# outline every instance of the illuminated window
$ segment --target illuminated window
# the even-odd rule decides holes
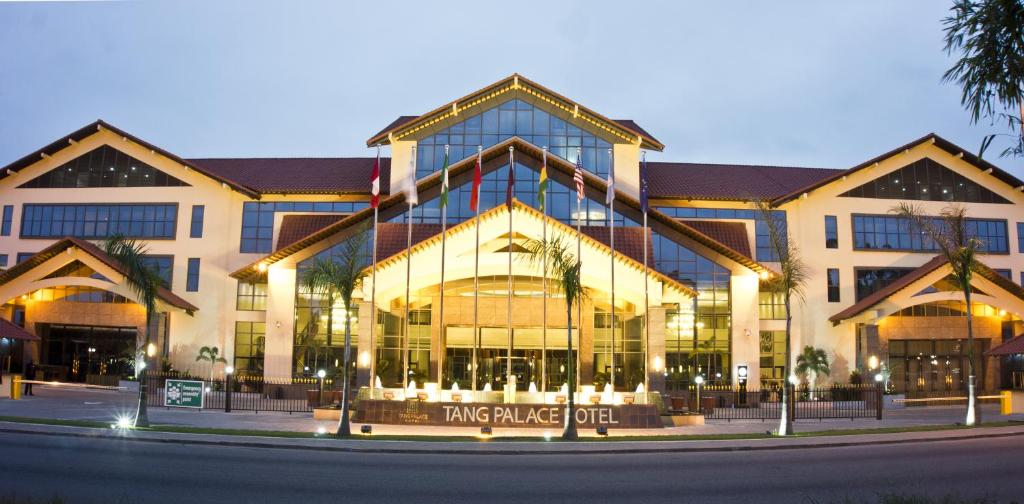
[[[23,184],[18,188],[83,188],[106,187],[150,187],[189,186],[186,183],[107,145],[103,145]]]
[[[911,200],[1009,204],[1010,202],[992,191],[929,158],[925,158],[848,191],[839,196],[848,197]]]

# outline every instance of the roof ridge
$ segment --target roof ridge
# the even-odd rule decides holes
[[[650,161],[647,165],[656,164],[681,164],[703,166],[725,166],[749,168],[778,168],[799,169],[816,170],[841,171],[845,170],[841,168],[829,168],[823,167],[801,166],[762,164],[733,163],[721,162],[701,162],[679,161]]]

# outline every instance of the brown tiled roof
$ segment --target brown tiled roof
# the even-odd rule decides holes
[[[1024,354],[1024,334],[1020,334],[1012,339],[1001,344],[983,353],[986,356],[1002,356]]]
[[[5,338],[9,340],[16,339],[31,341],[40,341],[39,337],[26,331],[26,330],[5,319],[0,318],[0,338]]]
[[[402,115],[397,118],[374,135],[375,138],[379,137],[387,132],[394,130],[400,127],[405,124],[410,122],[418,118],[420,116],[408,115]]]
[[[829,318],[833,325],[837,325],[843,321],[854,317],[907,287],[928,274],[949,263],[944,256],[939,255],[901,277],[887,286],[875,292]],[[978,263],[975,273],[996,284],[1002,289],[1019,298],[1024,299],[1024,288],[996,272],[982,263]]]
[[[753,260],[746,225],[741,222],[732,222],[708,220],[682,220],[682,222],[736,251],[741,253]]]
[[[615,232],[615,251],[642,264],[644,243],[643,228],[637,227],[616,227]],[[610,246],[610,228],[606,226],[581,226],[581,232],[606,246]],[[653,269],[654,257],[653,245],[650,239],[650,229],[648,229],[648,237],[646,241],[649,267]]]
[[[834,169],[747,165],[659,162],[648,162],[649,198],[673,198],[707,200],[732,200],[747,201],[755,199],[774,199],[799,188],[842,172]]]
[[[282,219],[278,235],[276,250],[285,247],[330,225],[343,219],[347,215],[321,214],[312,214],[308,215],[285,215]]]
[[[378,232],[377,251],[378,261],[382,261],[401,252],[405,251],[408,239],[408,225],[401,223],[382,223],[378,223]],[[412,224],[412,245],[416,244],[441,233],[441,224]]]
[[[614,119],[613,121],[627,129],[635,131],[641,135],[654,141],[660,143],[657,139],[646,130],[639,125],[634,121],[630,119]]]
[[[31,257],[0,273],[0,285],[5,284],[71,247],[77,247],[124,276],[126,271],[121,263],[110,256],[94,243],[77,238],[67,237],[59,240]],[[167,288],[160,286],[157,291],[157,297],[170,305],[181,309],[190,314],[199,309]]]
[[[332,194],[343,193],[368,194],[370,189],[370,177],[375,157],[360,158],[217,158],[189,159],[190,162],[220,176],[235,180],[258,193],[315,194]],[[386,195],[390,190],[390,158],[381,158],[381,192]]]

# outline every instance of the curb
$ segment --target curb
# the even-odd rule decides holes
[[[113,435],[105,429],[86,427],[58,426],[72,431],[36,430],[12,427],[0,427],[0,433],[82,438],[87,439],[208,446],[317,451],[322,452],[351,453],[472,455],[588,455],[729,452],[834,448],[956,441],[1024,436],[1024,430],[1017,427],[1000,427],[996,429],[1016,429],[1011,432],[992,432],[970,435],[961,435],[929,438],[856,440],[849,439],[873,434],[835,436],[848,440],[820,443],[802,443],[759,446],[751,444],[736,446],[701,446],[691,447],[679,446],[606,448],[581,450],[491,449],[416,448],[378,446],[372,447],[327,445],[319,446],[281,442],[225,440],[223,436],[206,434],[183,434],[187,436],[207,436],[217,438],[209,440],[180,437],[157,436],[133,437]],[[724,443],[734,441],[637,441],[651,444]],[[417,443],[416,441],[358,440],[354,443]],[[532,442],[506,442],[505,446],[538,443]],[[321,441],[334,443],[353,442],[327,439]],[[240,438],[265,439],[254,436],[236,436]],[[151,433],[175,435],[179,433]],[[39,425],[44,428],[55,426]],[[1,425],[14,422],[0,422]],[[874,434],[879,435],[897,435],[893,434]]]

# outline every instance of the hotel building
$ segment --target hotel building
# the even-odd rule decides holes
[[[793,353],[808,345],[826,350],[833,368],[829,379],[839,383],[879,362],[889,370],[895,390],[928,393],[961,389],[966,381],[966,308],[935,245],[891,209],[901,201],[914,202],[933,215],[954,202],[968,207],[970,231],[984,242],[983,265],[973,279],[976,345],[983,351],[1021,334],[1024,300],[1024,181],[932,133],[852,166],[835,169],[672,162],[648,162],[649,228],[645,234],[639,200],[642,152],[663,150],[661,141],[632,120],[612,119],[515,74],[421,115],[399,117],[367,140],[367,147],[383,146],[377,240],[364,247],[367,272],[351,306],[327,306],[326,298],[303,287],[303,275],[316,260],[337,258],[356,234],[372,234],[369,181],[375,158],[229,158],[185,159],[103,121],[85,125],[0,170],[0,289],[4,367],[17,371],[29,357],[54,379],[84,380],[90,375],[130,374],[145,324],[144,312],[123,280],[123,268],[96,244],[115,233],[146,243],[149,260],[163,280],[151,333],[164,366],[205,376],[210,364],[195,362],[201,347],[216,346],[238,372],[282,379],[336,371],[342,356],[345,315],[351,317],[355,384],[401,387],[409,380],[500,390],[514,374],[517,388],[555,389],[565,383],[567,358],[577,359],[581,385],[614,383],[616,390],[674,391],[687,387],[698,373],[713,383],[735,383],[739,367],[747,368],[751,384],[781,382],[785,322],[780,299],[761,289],[761,279],[779,267],[769,245],[767,226],[752,201],[769,201],[810,268],[803,299],[794,303]],[[561,236],[575,245],[577,217],[581,220],[580,254],[586,298],[568,330],[563,298],[524,251],[528,241]],[[1020,386],[1021,360],[979,358],[981,389]],[[442,227],[439,200],[445,145],[449,148],[451,190],[444,234],[444,306],[441,310]],[[478,147],[483,147],[480,227],[468,202]],[[397,186],[414,160],[420,204],[410,210]],[[541,213],[536,189],[546,147],[549,186],[545,212]],[[577,213],[573,172],[580,151],[586,197]],[[615,213],[605,205],[606,174],[615,166]],[[515,202],[510,210],[504,203],[509,169],[515,169]],[[377,247],[376,272],[370,272],[370,247]],[[614,258],[609,222],[614,220]],[[574,354],[566,352],[571,332]]]

